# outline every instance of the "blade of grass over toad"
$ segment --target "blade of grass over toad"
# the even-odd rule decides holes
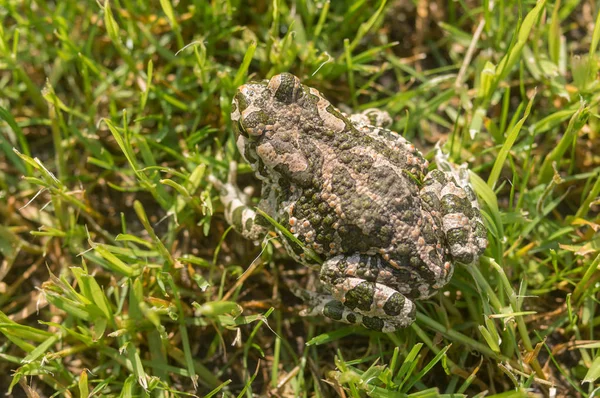
[[[346,63],[348,71],[348,80],[350,91],[351,97],[351,101],[354,108],[358,108],[358,104],[356,98],[355,86],[354,79],[352,59],[351,52],[348,39],[344,39],[344,44],[346,59]]]
[[[256,211],[262,216],[266,219],[279,231],[288,239],[295,244],[299,246],[303,250],[306,255],[314,261],[320,264],[323,262],[320,258],[318,254],[311,249],[307,247],[296,237],[274,219],[263,211],[257,208]]]
[[[509,132],[503,145],[499,152],[487,182],[489,187],[494,188],[499,177],[505,161],[511,149],[518,137],[519,133],[530,113],[536,94],[534,93],[527,104],[524,115]]]

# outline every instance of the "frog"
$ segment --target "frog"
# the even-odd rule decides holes
[[[237,89],[232,101],[231,120],[238,150],[261,184],[261,195],[257,207],[252,206],[249,193],[240,189],[236,182],[236,163],[232,161],[226,183],[214,177],[212,181],[218,189],[226,220],[246,238],[257,241],[273,231],[279,234],[291,258],[318,270],[318,288],[301,288],[297,294],[307,302],[302,315],[320,315],[332,320],[357,325],[380,332],[393,332],[411,325],[416,317],[416,301],[429,298],[450,282],[456,263],[475,264],[487,246],[487,234],[476,195],[467,178],[459,178],[450,170],[433,169],[418,149],[400,134],[391,130],[392,119],[387,112],[373,108],[354,114],[344,113],[330,103],[319,90],[303,84],[294,74],[282,73],[265,80],[248,82]],[[273,225],[273,220],[295,238],[290,239]]]

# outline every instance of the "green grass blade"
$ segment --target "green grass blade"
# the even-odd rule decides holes
[[[507,157],[512,147],[517,139],[520,132],[531,111],[535,96],[534,94],[530,99],[528,103],[523,116],[509,132],[507,135],[506,140],[502,146],[495,162],[487,182],[488,186],[492,188],[496,185],[498,179]]]

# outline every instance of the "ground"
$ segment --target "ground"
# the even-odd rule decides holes
[[[599,296],[600,162],[598,55],[600,23],[597,3],[584,1],[330,1],[162,1],[102,0],[96,2],[5,0],[0,9],[0,392],[46,396],[188,396],[392,397],[411,396],[593,396],[600,376]],[[292,72],[344,110],[384,109],[392,115],[393,126],[432,160],[438,142],[453,162],[469,164],[488,230],[489,245],[478,265],[458,266],[451,282],[438,294],[417,305],[417,322],[398,332],[385,334],[300,315],[304,304],[291,293],[292,285],[313,286],[317,274],[292,260],[276,238],[255,245],[229,229],[209,175],[225,178],[230,160],[240,161],[231,126],[231,100],[237,87],[249,80],[268,78],[280,72]],[[259,192],[260,184],[241,162],[238,182]]]

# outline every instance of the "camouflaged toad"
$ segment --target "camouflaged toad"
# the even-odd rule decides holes
[[[415,300],[428,298],[451,280],[454,262],[469,263],[476,261],[487,245],[486,234],[476,197],[467,181],[458,181],[451,172],[436,170],[428,172],[428,163],[414,146],[398,134],[385,128],[392,122],[388,114],[374,109],[348,117],[333,106],[315,89],[301,84],[297,77],[284,73],[262,82],[251,82],[240,87],[234,99],[231,117],[237,137],[237,147],[262,182],[262,197],[258,207],[288,229],[302,242],[326,259],[320,269],[320,280],[327,293],[303,291],[309,307],[307,314],[320,314],[337,321],[361,325],[370,329],[388,332],[410,325],[415,319]],[[232,170],[228,184],[217,183],[228,221],[247,238],[256,240],[273,228],[248,205],[248,197],[235,186],[235,170]],[[292,256],[304,263],[311,262],[288,242],[286,246]]]

